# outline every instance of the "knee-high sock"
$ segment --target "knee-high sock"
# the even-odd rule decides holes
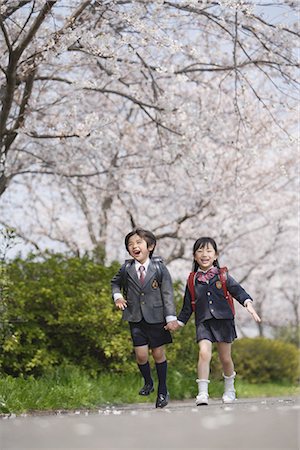
[[[141,365],[142,364],[138,364],[139,369],[144,379],[146,385],[147,384],[153,384],[153,381],[151,375],[151,371],[149,362],[146,363]]]
[[[162,394],[165,395],[167,394],[166,377],[167,379],[167,361],[165,360],[164,362],[160,363],[155,363],[156,367],[159,385],[158,386],[158,394]]]

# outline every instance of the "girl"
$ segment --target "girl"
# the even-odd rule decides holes
[[[195,298],[195,313],[196,337],[199,347],[198,374],[198,394],[196,398],[196,405],[208,405],[208,391],[210,364],[212,353],[212,343],[216,341],[219,357],[223,368],[224,386],[224,392],[222,399],[224,403],[232,403],[236,398],[234,383],[235,375],[234,366],[231,355],[231,344],[237,336],[235,327],[233,311],[225,297],[222,284],[219,277],[220,271],[217,246],[216,242],[210,237],[201,237],[194,244],[193,251],[194,263],[193,263]],[[249,294],[229,275],[226,284],[229,292],[238,302],[246,308],[256,322],[262,321],[252,306],[252,300]],[[185,291],[183,306],[178,317],[178,327],[186,324],[193,311],[191,302],[192,297],[187,283]]]

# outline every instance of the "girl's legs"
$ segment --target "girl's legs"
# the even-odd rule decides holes
[[[218,342],[217,345],[218,352],[220,360],[222,365],[223,371],[225,376],[230,376],[233,374],[234,370],[234,366],[231,355],[231,343],[222,342]]]
[[[224,403],[232,403],[236,398],[234,383],[235,376],[236,374],[234,370],[234,366],[231,355],[231,343],[219,342],[217,345],[219,355],[223,370],[224,384],[224,393],[222,397]]]
[[[148,345],[142,345],[144,346],[140,346],[134,347],[136,358],[137,363],[140,371],[144,379],[144,387],[140,390],[139,394],[142,395],[149,395],[152,391],[153,393],[153,381],[151,376],[151,372],[150,365],[148,359]]]
[[[199,341],[199,348],[198,371],[198,379],[196,380],[198,384],[198,394],[196,398],[196,405],[207,405],[209,396],[208,391],[209,378],[208,380],[210,369],[210,364],[212,353],[212,342],[206,339],[204,339]]]
[[[201,379],[208,379],[210,370],[210,364],[212,353],[212,342],[206,339],[204,339],[199,341],[199,349],[198,370],[198,378]]]

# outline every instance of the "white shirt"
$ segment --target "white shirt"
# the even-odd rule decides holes
[[[140,270],[139,270],[141,266],[143,266],[145,270],[144,271],[144,275],[145,277],[149,266],[150,260],[150,258],[149,258],[144,262],[146,263],[141,264],[139,261],[135,260],[135,267],[139,280],[141,275],[141,274]]]

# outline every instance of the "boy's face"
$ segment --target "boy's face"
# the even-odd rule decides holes
[[[201,269],[205,271],[209,270],[213,265],[214,261],[216,260],[218,256],[213,247],[213,246],[209,243],[204,246],[200,248],[197,249],[194,256],[195,261],[199,264],[200,269]]]
[[[142,264],[148,259],[150,253],[154,248],[154,246],[151,246],[147,247],[147,242],[137,234],[133,234],[135,235],[131,236],[128,242],[128,251],[131,256],[136,260]]]

